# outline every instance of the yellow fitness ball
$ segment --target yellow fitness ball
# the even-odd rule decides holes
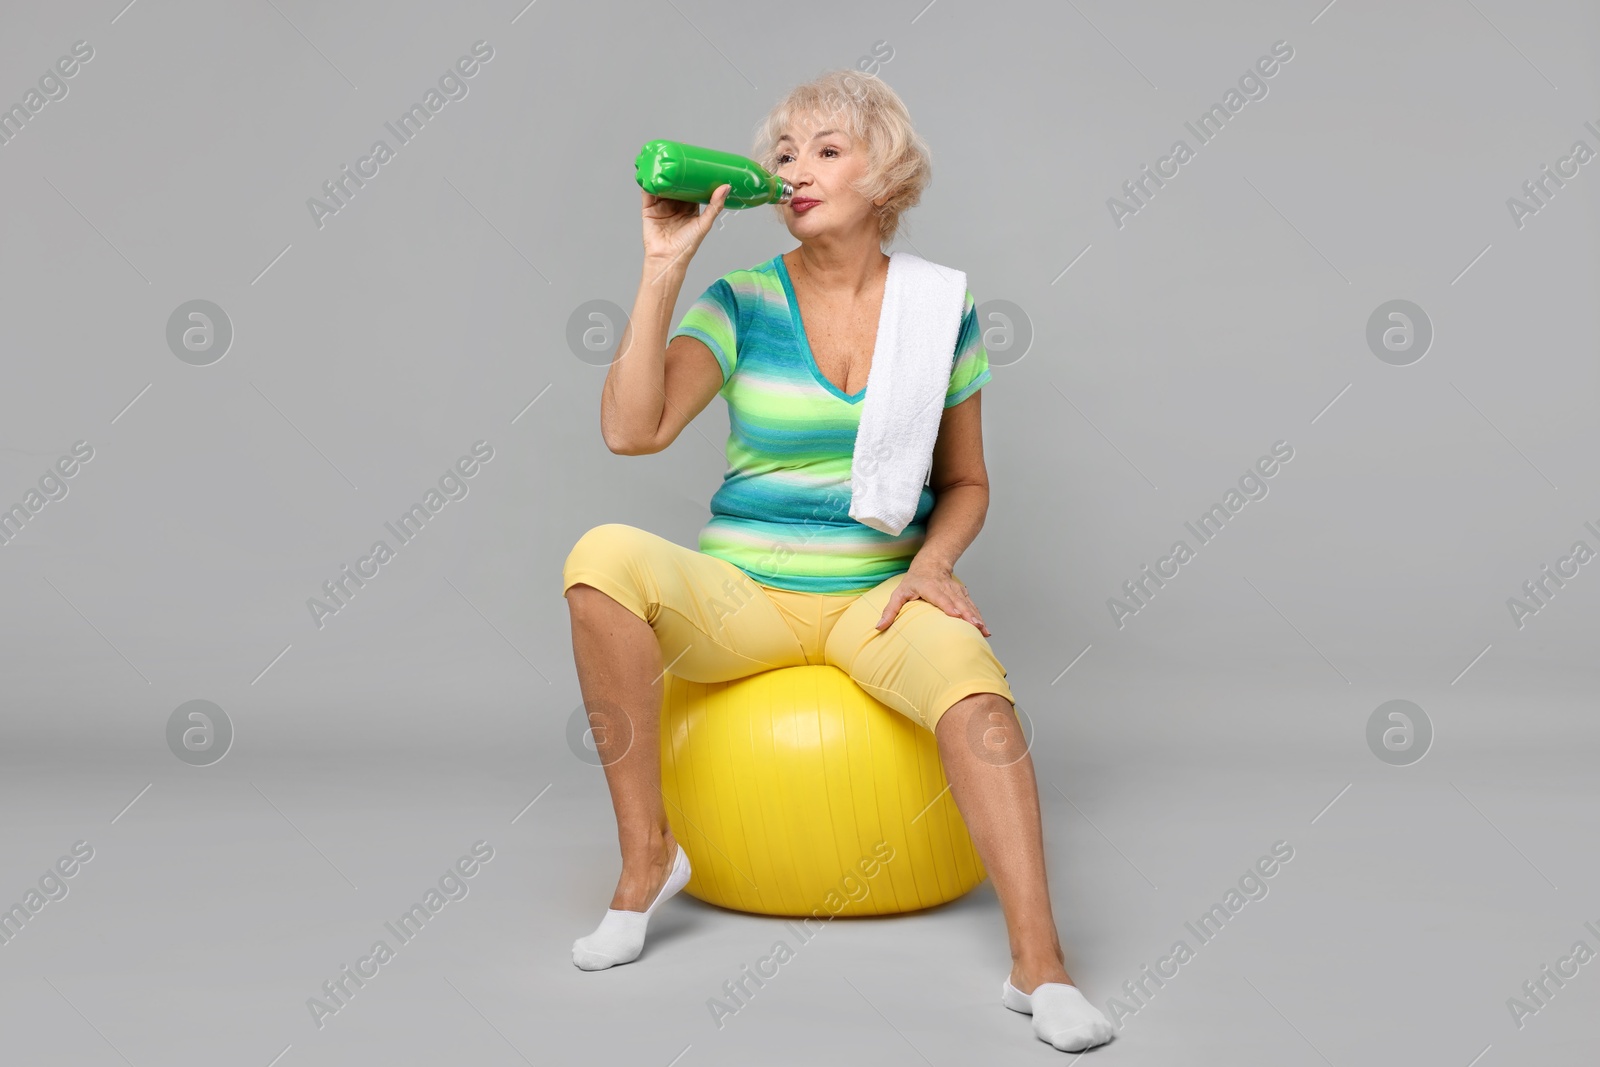
[[[836,666],[809,665],[768,670],[729,682],[697,683],[666,674],[661,722],[662,786],[671,829],[689,857],[693,873],[685,891],[702,901],[735,910],[779,916],[879,915],[917,910],[956,900],[987,876],[948,788],[934,734],[870,696]]]

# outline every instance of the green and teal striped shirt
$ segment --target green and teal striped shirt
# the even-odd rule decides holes
[[[780,254],[752,269],[732,271],[710,285],[686,312],[669,338],[687,334],[706,344],[721,366],[730,425],[723,482],[710,501],[711,519],[698,535],[699,550],[733,563],[755,581],[775,588],[831,594],[859,594],[906,570],[923,543],[936,494],[925,485],[913,519],[899,535],[888,535],[849,517],[852,460],[865,388],[853,395],[843,393],[822,375],[810,350],[787,269]],[[966,294],[944,408],[961,403],[992,379],[970,289]]]

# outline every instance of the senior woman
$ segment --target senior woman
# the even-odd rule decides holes
[[[633,315],[602,389],[601,430],[609,450],[627,456],[660,452],[721,392],[729,406],[728,468],[695,551],[626,524],[599,525],[579,538],[562,573],[581,692],[591,717],[618,715],[631,729],[595,731],[617,819],[622,862],[620,879],[599,929],[574,943],[574,964],[591,971],[637,959],[652,911],[689,881],[689,860],[672,835],[660,792],[659,723],[665,670],[694,681],[724,681],[783,666],[834,664],[873,696],[934,732],[955,802],[994,884],[1007,924],[1013,965],[1002,987],[1002,1004],[1032,1016],[1035,1035],[1068,1052],[1109,1041],[1114,1028],[1071,982],[1052,916],[1034,771],[987,625],[953,566],[983,526],[989,495],[981,438],[980,389],[991,378],[970,291],[965,302],[930,473],[913,521],[894,536],[848,517],[853,447],[874,348],[890,257],[882,251],[929,179],[929,154],[899,97],[879,79],[837,70],[789,92],[760,129],[754,158],[794,186],[793,200],[775,208],[799,247],[714,282],[667,335],[689,262],[722,208],[729,187],[720,186],[705,209],[641,192],[645,262]],[[1004,737],[998,753],[968,741]]]

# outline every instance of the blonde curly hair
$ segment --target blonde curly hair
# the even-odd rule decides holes
[[[901,213],[918,203],[922,193],[931,181],[931,153],[924,139],[914,130],[906,104],[880,77],[849,68],[830,71],[790,90],[757,127],[752,157],[770,172],[777,172],[778,140],[798,118],[816,126],[837,116],[854,141],[867,147],[867,173],[853,185],[856,191],[870,202],[885,194],[889,198],[881,205],[873,205],[878,221],[881,248],[889,246],[898,230]],[[781,219],[783,208],[774,204]]]

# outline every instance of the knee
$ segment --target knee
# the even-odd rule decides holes
[[[614,572],[622,562],[635,556],[639,537],[644,531],[626,524],[610,523],[593,527],[581,536],[570,551],[563,565],[564,585],[571,585],[575,577],[586,571]]]
[[[986,762],[996,765],[1010,765],[1029,752],[1033,731],[1023,726],[1010,695],[987,691],[967,693],[933,716],[931,728],[944,747],[959,742],[960,748],[951,751],[966,751]]]

